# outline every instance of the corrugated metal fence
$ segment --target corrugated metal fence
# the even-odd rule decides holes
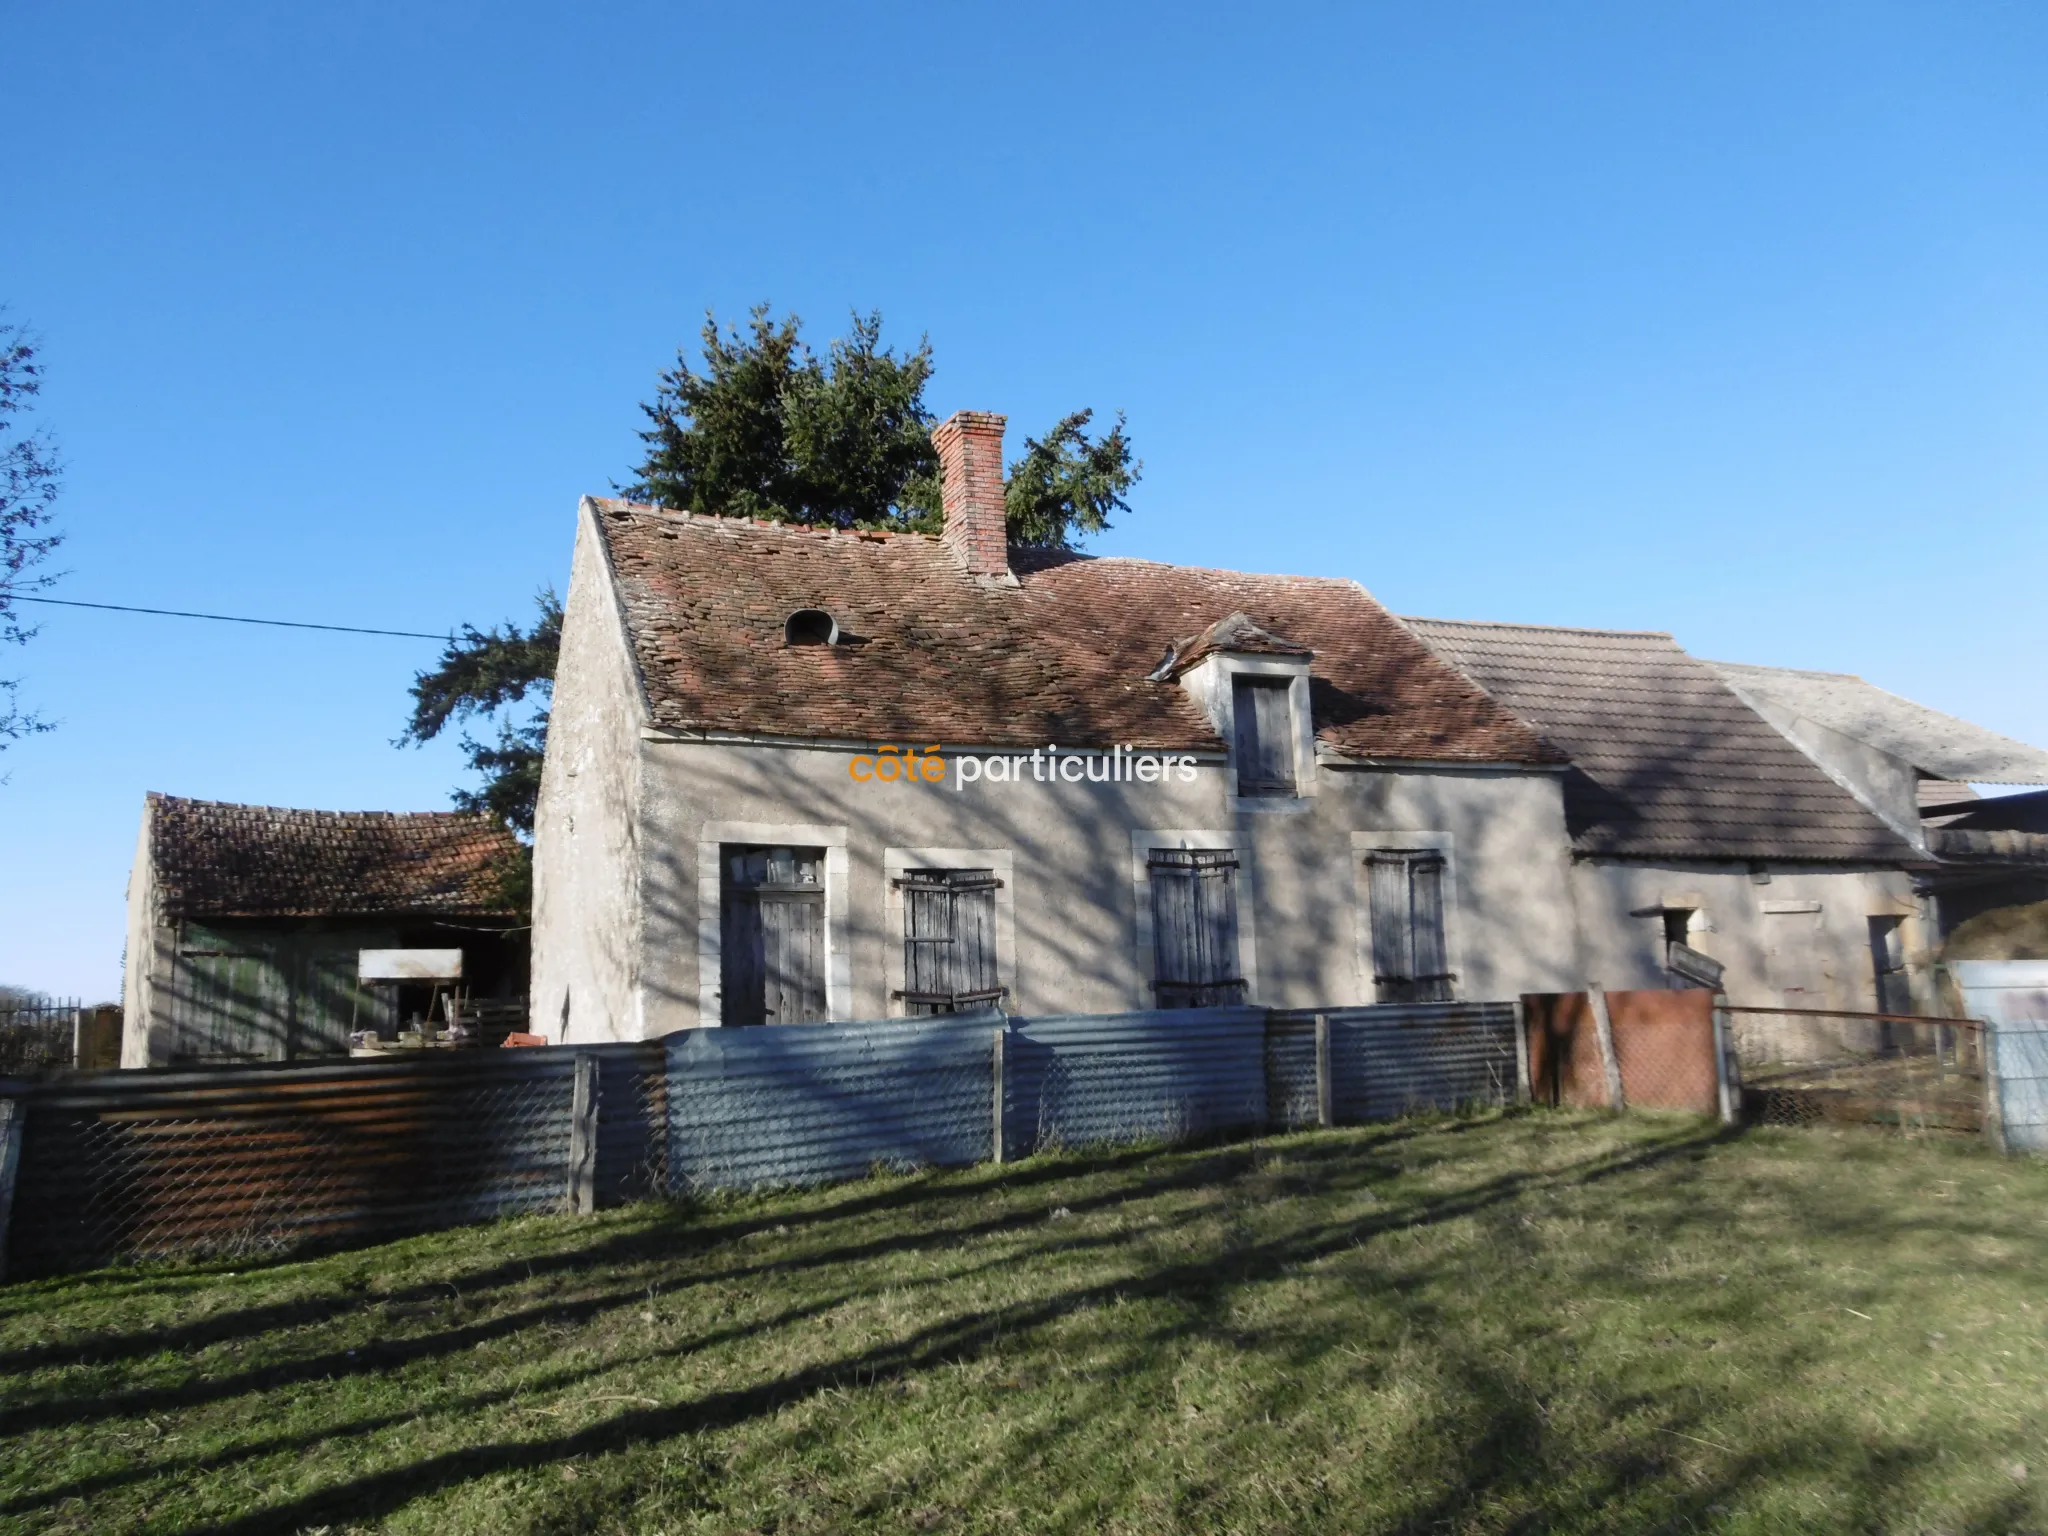
[[[865,1175],[878,1166],[959,1165],[989,1157],[992,1115],[992,1022],[948,1017],[880,1023],[681,1031],[668,1037],[668,1129],[671,1184],[682,1191],[813,1183]]]
[[[816,1183],[896,1166],[959,1165],[1045,1149],[1389,1117],[1420,1109],[1501,1103],[1519,1094],[1514,1004],[1420,1004],[1298,1013],[1238,1008],[1006,1019],[990,1015],[768,1029],[687,1031],[645,1044],[465,1052],[415,1060],[92,1074],[0,1086],[21,1141],[11,1157],[0,1135],[0,1210],[13,1186],[5,1259],[14,1274],[45,1274],[137,1257],[274,1251],[306,1242],[378,1239],[520,1212],[585,1209],[647,1195]]]
[[[1013,1019],[1002,1032],[1001,1139],[1005,1159],[1060,1147],[1152,1140],[1173,1141],[1266,1125],[1268,1118],[1264,1060],[1266,1012],[1252,1007]]]

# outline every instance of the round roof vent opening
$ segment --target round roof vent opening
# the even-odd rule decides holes
[[[785,642],[790,646],[834,645],[838,642],[839,632],[836,622],[828,612],[820,609],[802,609],[791,614],[785,623]]]

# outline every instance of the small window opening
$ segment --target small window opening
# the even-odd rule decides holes
[[[785,642],[790,646],[833,645],[838,644],[839,628],[830,613],[817,609],[803,609],[791,614],[785,623]]]
[[[1684,945],[1688,943],[1693,913],[1691,909],[1667,908],[1662,913],[1665,943]]]

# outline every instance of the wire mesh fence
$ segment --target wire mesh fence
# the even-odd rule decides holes
[[[1737,1007],[1727,1009],[1734,1052],[1740,1068],[1744,1117],[1755,1124],[1800,1125],[1833,1122],[1873,1125],[1902,1131],[1978,1135],[1985,1127],[1985,1060],[1982,1024],[1972,1020],[1844,1011]]]
[[[1725,1114],[1734,1107],[1724,1103],[1723,1086],[1726,1069],[1715,1020],[1715,994],[1701,989],[1648,989],[1640,990],[1531,995],[1524,998],[1532,1095],[1540,1102],[1558,1106],[1678,1110],[1700,1114]]]

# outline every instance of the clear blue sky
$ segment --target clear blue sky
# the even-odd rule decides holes
[[[2048,529],[2048,11],[2035,4],[1492,4],[1233,7],[133,4],[0,0],[0,95],[7,103],[0,299],[47,341],[46,422],[67,453],[65,597],[426,630],[524,615],[534,588],[565,581],[576,497],[629,477],[641,402],[708,308],[732,318],[760,299],[800,313],[821,342],[858,306],[937,348],[932,405],[1008,411],[1014,439],[1078,405],[1127,409],[1146,477],[1103,553],[1357,577],[1398,612],[1665,629],[1707,657],[1846,670],[2035,743],[2048,743],[2041,621]],[[117,991],[124,885],[144,791],[332,808],[437,808],[459,773],[454,750],[392,748],[426,644],[54,610],[33,646],[0,662],[62,729],[0,754],[0,980],[96,997]]]

